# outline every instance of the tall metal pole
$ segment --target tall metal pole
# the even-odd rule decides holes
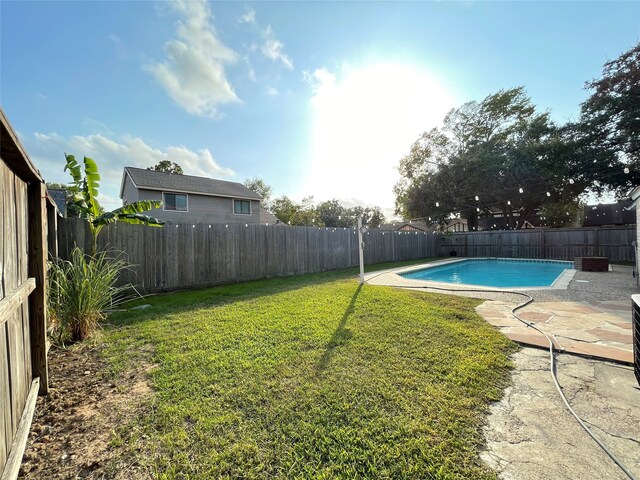
[[[359,256],[360,278],[360,285],[364,284],[364,258],[363,254],[364,250],[364,244],[362,234],[362,218],[358,217],[357,227],[358,231],[358,242]]]

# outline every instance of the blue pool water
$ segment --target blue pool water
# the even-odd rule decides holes
[[[566,269],[574,268],[572,262],[540,260],[483,259],[470,259],[451,264],[409,272],[400,275],[405,278],[460,284],[467,284],[494,287],[540,287],[551,286],[561,273]]]

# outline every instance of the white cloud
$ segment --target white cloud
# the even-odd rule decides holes
[[[393,188],[399,177],[396,166],[422,132],[440,124],[445,114],[457,103],[441,82],[422,66],[391,63],[382,63],[353,68],[345,68],[336,74],[323,67],[303,74],[312,91],[310,99],[313,115],[312,137],[309,148],[306,178],[300,183],[298,196],[313,194],[318,202],[333,198],[358,199],[358,203],[379,206],[388,214],[394,206]]]
[[[239,18],[239,22],[241,23],[254,24],[256,23],[256,11],[249,7],[245,7],[245,13]]]
[[[267,90],[267,94],[271,96],[276,96],[280,94],[280,92],[274,87],[269,87]]]
[[[271,26],[269,25],[263,34],[264,38],[264,42],[261,48],[262,53],[265,57],[277,62],[280,62],[289,69],[293,69],[293,61],[283,52],[284,44],[275,38],[275,34]]]
[[[155,165],[162,160],[169,160],[179,164],[186,174],[210,177],[229,177],[235,175],[234,171],[219,164],[208,149],[191,150],[184,146],[168,146],[164,148],[156,148],[149,145],[141,138],[127,135],[114,140],[102,134],[94,134],[83,136],[64,137],[56,133],[34,133],[35,142],[27,141],[32,158],[47,181],[67,183],[71,180],[69,174],[63,171],[65,162],[63,153],[74,154],[80,162],[84,155],[93,158],[98,164],[101,176],[101,202],[113,203],[118,198],[120,183],[124,166],[144,168]],[[115,203],[120,203],[118,199]]]
[[[221,42],[211,24],[211,12],[207,3],[202,0],[176,0],[170,4],[181,17],[177,25],[177,37],[165,44],[166,59],[161,62],[155,62],[144,66],[159,82],[173,100],[191,114],[214,117],[218,113],[217,109],[220,104],[239,101],[226,75],[224,63],[234,63],[237,58],[236,53]]]
[[[313,99],[322,98],[322,96],[327,94],[326,90],[333,88],[336,82],[336,76],[325,68],[316,69],[314,72],[303,71],[303,77],[311,86],[314,93]]]

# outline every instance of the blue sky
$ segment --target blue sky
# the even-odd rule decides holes
[[[237,181],[258,175],[273,187],[276,196],[285,194],[297,200],[312,194],[317,201],[336,198],[352,203],[380,205],[389,214],[393,208],[393,186],[397,180],[396,165],[420,133],[438,124],[449,109],[504,88],[523,85],[541,110],[549,110],[559,123],[575,117],[588,93],[583,88],[585,81],[599,76],[604,62],[620,55],[640,40],[640,2],[253,2],[1,2],[0,7],[0,102],[35,163],[48,181],[66,181],[63,152],[97,159],[103,175],[102,201],[111,209],[119,205],[118,190],[124,165],[147,167],[165,158],[181,164],[187,173]]]

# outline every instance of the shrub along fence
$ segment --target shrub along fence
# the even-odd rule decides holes
[[[116,223],[104,228],[98,239],[98,248],[123,252],[127,261],[135,266],[121,276],[121,283],[139,285],[147,292],[164,291],[272,277],[318,272],[358,265],[358,238],[356,229],[252,225],[238,224],[167,224],[161,228]],[[364,235],[366,264],[407,260],[437,256],[439,248],[440,237],[431,233],[395,232],[371,230]],[[67,260],[75,244],[89,253],[91,237],[86,220],[66,217],[58,225],[59,256]]]
[[[624,227],[557,229],[540,229],[472,232],[459,233],[444,236],[438,251],[440,255],[448,255],[454,250],[458,256],[479,257],[496,257],[508,258],[557,259],[572,260],[576,257],[593,256],[606,256],[612,261],[634,262],[634,248],[630,243],[636,239],[636,226]]]

